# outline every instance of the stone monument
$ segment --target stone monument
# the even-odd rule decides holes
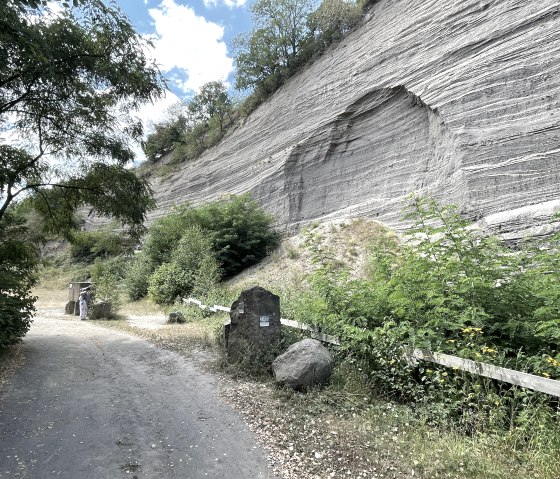
[[[232,305],[230,315],[231,323],[224,326],[224,338],[229,362],[236,362],[248,355],[256,355],[265,348],[271,347],[281,339],[280,304],[279,297],[259,286],[255,286],[242,292],[238,299]]]

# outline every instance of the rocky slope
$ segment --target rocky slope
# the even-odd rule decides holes
[[[159,206],[153,217],[160,216],[173,205],[187,201],[195,205],[229,194],[249,191],[277,218],[280,225],[291,231],[314,220],[368,216],[396,226],[406,197],[413,192],[430,192],[445,202],[460,204],[465,213],[515,238],[528,230],[539,233],[551,214],[560,209],[560,7],[557,0],[382,0],[373,6],[362,26],[285,85],[221,143],[194,162],[184,164],[175,175],[154,184]]]

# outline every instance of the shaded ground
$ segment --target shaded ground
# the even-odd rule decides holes
[[[45,478],[52,477],[73,479],[133,477],[140,478],[272,478],[263,454],[255,445],[254,438],[238,415],[218,399],[215,379],[182,356],[158,348],[140,339],[112,330],[101,328],[74,318],[64,319],[52,308],[39,314],[22,347],[25,361],[22,367],[8,379],[0,399],[0,477]]]

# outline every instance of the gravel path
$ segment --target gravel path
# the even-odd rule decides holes
[[[0,478],[43,478],[94,479],[127,477],[136,478],[273,478],[263,453],[255,444],[255,439],[239,416],[218,397],[216,380],[211,374],[202,371],[186,358],[158,348],[140,339],[74,319],[64,319],[52,310],[39,314],[23,345],[25,363],[9,380],[0,398]]]

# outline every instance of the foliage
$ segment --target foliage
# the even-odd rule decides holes
[[[34,299],[31,293],[31,289],[36,283],[35,273],[39,263],[39,249],[33,241],[27,241],[29,232],[22,218],[9,211],[0,222],[0,349],[15,343],[26,334],[31,324],[34,311]]]
[[[210,203],[197,210],[200,225],[210,236],[214,253],[222,268],[224,277],[230,277],[263,259],[278,243],[279,237],[277,232],[272,229],[273,218],[264,211],[250,195],[231,196],[227,201]]]
[[[283,0],[279,2],[268,0],[259,0],[252,5],[253,31],[237,37],[234,42],[236,68],[236,87],[243,90],[253,88],[253,93],[250,98],[251,103],[259,103],[272,93],[288,78],[297,72],[312,58],[319,54],[332,44],[339,40],[359,22],[362,16],[362,2],[350,2],[342,0],[323,0],[319,6],[315,0]]]
[[[198,226],[193,226],[184,231],[181,239],[172,253],[169,262],[164,263],[157,268],[151,276],[148,291],[157,304],[169,304],[174,302],[176,298],[188,296],[195,286],[197,280],[201,281],[200,287],[212,287],[219,278],[218,265],[212,255],[211,242],[205,233]]]
[[[125,281],[125,288],[130,298],[135,300],[145,296],[149,290],[158,303],[172,303],[177,296],[184,296],[192,292],[201,295],[207,295],[221,277],[228,277],[233,275],[264,258],[271,248],[277,245],[280,236],[272,229],[272,217],[266,214],[248,194],[237,197],[233,196],[228,200],[212,203],[196,208],[185,205],[178,207],[171,213],[155,222],[150,228],[144,243],[142,253],[135,258],[128,269]]]
[[[144,252],[151,263],[158,264],[169,262],[173,251],[187,228],[197,226],[205,232],[211,241],[213,254],[218,261],[225,277],[230,277],[264,258],[270,249],[277,245],[279,236],[272,228],[273,219],[261,209],[257,203],[248,195],[232,196],[229,200],[214,202],[198,208],[193,208],[187,205],[178,208],[170,214],[154,223],[150,229],[144,245]]]
[[[38,9],[42,6],[48,6],[48,0],[12,0],[13,3],[18,6],[23,10],[24,10],[26,6],[34,9]],[[82,4],[83,4],[85,0],[72,0],[72,6],[77,7]],[[70,8],[70,1],[62,1],[61,4],[64,8]]]
[[[232,108],[232,100],[228,94],[226,85],[220,81],[212,81],[203,85],[200,90],[189,103],[188,108],[194,120],[199,123],[208,123],[213,119],[217,120],[221,133],[224,129],[224,123],[227,115],[229,118]]]
[[[241,36],[236,39],[236,48],[237,52],[235,60],[237,69],[236,88],[245,89],[258,84],[263,85],[267,79],[285,77],[287,72],[295,63],[298,55],[308,35],[307,17],[311,12],[315,2],[311,0],[258,0],[251,7],[254,28],[252,32]]]
[[[131,118],[130,113],[143,102],[153,100],[161,94],[163,86],[158,69],[149,63],[144,51],[145,42],[134,30],[122,13],[98,0],[86,0],[76,9],[65,8],[58,16],[48,15],[44,8],[21,8],[21,2],[3,2],[0,9],[0,123],[12,140],[10,144],[0,144],[0,220],[12,203],[26,193],[33,194],[38,211],[49,219],[55,231],[74,226],[73,212],[86,204],[99,214],[112,215],[135,228],[141,227],[146,211],[153,205],[149,186],[124,167],[133,157],[129,142],[142,136],[141,123]],[[25,2],[32,7],[39,2]]]
[[[221,275],[221,271],[219,267],[219,264],[213,256],[210,250],[210,254],[206,254],[201,258],[193,278],[193,287],[191,293],[194,296],[198,298],[210,297],[220,281]]]
[[[529,245],[529,254],[532,266],[526,273],[532,285],[539,303],[537,308],[533,312],[533,320],[535,324],[534,332],[536,341],[543,341],[552,345],[558,345],[560,341],[560,232],[542,244],[537,242]]]
[[[129,263],[124,280],[124,289],[129,298],[134,301],[140,300],[148,294],[149,279],[153,271],[153,266],[143,252],[135,256]]]
[[[196,158],[206,149],[214,145],[220,141],[228,124],[232,122],[232,115],[233,103],[225,84],[219,81],[212,81],[203,85],[199,93],[194,96],[186,105],[181,104],[172,111],[169,118],[163,122],[155,125],[155,131],[148,136],[142,147],[149,161],[156,162],[160,160],[166,155],[172,153],[171,161],[175,162]]]
[[[544,422],[553,423],[550,399],[544,395],[462,372],[410,361],[405,354],[409,347],[419,347],[556,378],[560,377],[558,297],[558,238],[553,238],[546,249],[536,243],[517,253],[468,224],[453,206],[441,206],[431,199],[413,198],[407,217],[413,224],[402,244],[391,234],[380,235],[372,243],[369,276],[357,280],[313,232],[308,235],[308,246],[318,267],[310,278],[311,290],[303,293],[295,301],[296,316],[342,338],[343,348],[369,375],[378,392],[419,405],[430,404],[435,422],[453,420],[470,433],[487,429],[520,428],[527,434],[531,433],[523,415],[528,410],[547,417]]]
[[[147,136],[146,140],[142,142],[142,148],[149,162],[154,162],[158,161],[163,157],[171,152],[185,142],[184,137],[187,131],[187,119],[182,115],[167,120],[154,126],[155,131]]]
[[[33,299],[29,291],[34,282],[34,272],[37,265],[38,232],[67,233],[77,226],[76,212],[85,205],[98,215],[113,216],[129,227],[132,234],[140,233],[147,210],[154,205],[149,185],[125,167],[134,158],[130,142],[142,136],[141,124],[129,115],[142,103],[156,99],[163,92],[163,81],[156,66],[150,64],[145,53],[146,42],[134,30],[124,15],[114,7],[107,6],[100,0],[73,0],[74,10],[66,1],[60,14],[52,15],[45,0],[10,0],[0,3],[0,128],[5,134],[0,143],[0,220],[2,259],[2,345],[15,341],[28,330],[33,310]],[[17,209],[33,209],[43,220],[34,219],[35,229],[25,228],[23,221],[13,219]]]
[[[308,16],[308,22],[309,27],[314,37],[316,50],[322,50],[339,40],[359,22],[362,16],[362,9],[358,3],[353,3],[343,0],[323,0],[318,8]]]
[[[97,258],[106,258],[112,256],[117,256],[131,253],[133,247],[130,239],[123,235],[104,230],[96,231],[81,231],[70,234],[70,255],[73,260],[80,261],[91,262]]]
[[[123,288],[122,285],[126,274],[127,266],[129,260],[129,256],[119,256],[105,259],[100,258],[96,258],[91,269],[91,276],[92,280],[95,284],[95,294],[94,298],[95,302],[110,302],[112,314],[116,312],[121,305],[120,294]]]

